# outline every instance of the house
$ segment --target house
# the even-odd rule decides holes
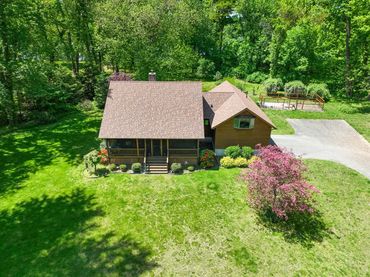
[[[144,163],[149,172],[160,172],[167,171],[168,165],[174,162],[186,164],[197,164],[201,148],[213,148],[218,156],[222,156],[225,148],[231,145],[249,146],[253,147],[257,144],[268,145],[271,131],[275,126],[262,110],[244,93],[227,81],[208,92],[202,93],[201,82],[183,81],[155,81],[155,75],[151,74],[148,81],[110,81],[109,89],[100,130],[99,138],[104,139],[108,150],[109,159],[113,163],[125,163],[130,164],[136,162]]]

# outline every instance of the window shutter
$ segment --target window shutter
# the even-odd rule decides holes
[[[250,128],[254,128],[255,120],[255,118],[253,117],[251,118],[250,119],[250,124],[249,128],[252,129]]]
[[[234,128],[239,128],[239,119],[238,118],[234,118]]]

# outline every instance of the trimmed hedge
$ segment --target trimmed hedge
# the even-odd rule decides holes
[[[244,159],[248,159],[252,157],[254,152],[254,151],[251,147],[247,146],[243,146],[241,149],[241,157],[246,158]]]
[[[176,173],[177,174],[182,173],[183,169],[181,163],[172,163],[171,165],[171,169],[172,173]]]
[[[133,163],[131,167],[131,170],[135,173],[141,173],[142,167],[141,163]]]
[[[220,160],[220,163],[223,168],[235,168],[233,167],[245,168],[248,166],[248,162],[246,158],[240,157],[238,157],[234,159],[230,157],[226,156]]]
[[[127,165],[125,164],[120,164],[119,168],[120,168],[122,172],[126,172],[127,170]]]
[[[248,167],[248,163],[246,158],[240,157],[239,157],[234,160],[234,164],[235,166],[240,168],[244,168]]]
[[[241,149],[239,145],[235,145],[237,146],[230,146],[225,149],[224,154],[226,156],[230,157],[234,159],[238,157],[241,157]]]
[[[239,147],[241,146],[238,145],[234,146],[230,146],[225,149],[224,155],[230,157],[234,159],[240,157],[242,157],[248,159],[252,156],[254,151],[253,150],[251,147],[247,146]]]
[[[227,168],[233,168],[235,166],[234,163],[234,159],[230,157],[226,156],[226,157],[221,158],[220,163],[222,167]]]

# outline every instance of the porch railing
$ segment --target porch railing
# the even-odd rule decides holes
[[[144,148],[110,148],[109,151],[110,155],[115,156],[144,156]]]
[[[169,156],[197,156],[198,154],[198,149],[194,148],[196,149],[168,149],[168,152]]]

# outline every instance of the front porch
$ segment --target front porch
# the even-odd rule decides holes
[[[175,162],[184,164],[185,165],[197,165],[200,149],[200,140],[192,139],[124,139],[106,139],[106,144],[108,151],[108,155],[111,163],[119,164],[123,163],[128,164],[139,162],[143,164],[145,169],[147,169],[149,164],[153,161],[161,161],[162,165],[166,164],[168,170],[169,165]]]

